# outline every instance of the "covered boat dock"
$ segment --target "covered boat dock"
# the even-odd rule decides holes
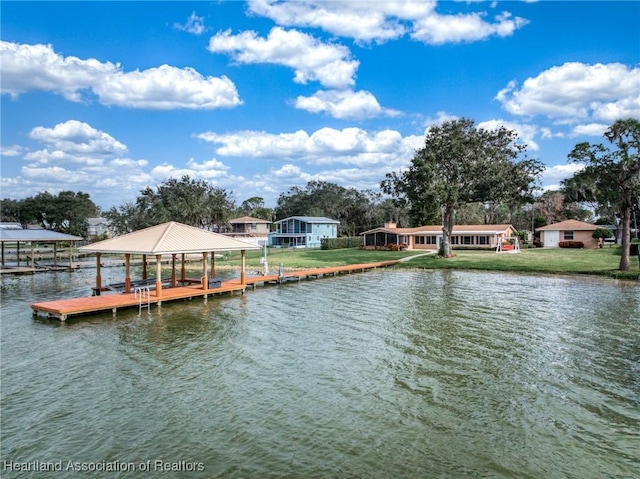
[[[23,229],[19,227],[0,228],[0,272],[14,274],[34,273],[38,271],[48,271],[56,269],[73,269],[73,264],[71,252],[75,246],[76,241],[83,240],[81,237],[43,229]],[[42,244],[53,244],[52,259],[54,263],[40,264],[35,260],[41,253],[37,247]],[[68,257],[68,266],[58,262],[59,255],[58,246],[59,242],[68,242],[70,245]],[[27,245],[26,252],[27,260],[21,265],[21,258],[25,250],[21,253],[21,244]],[[15,257],[15,261],[9,261],[9,257]],[[7,250],[7,245],[13,249]]]
[[[245,256],[247,250],[260,249],[258,246],[205,230],[175,222],[168,222],[114,238],[80,247],[80,251],[96,254],[96,270],[95,285],[91,288],[94,296],[32,304],[31,307],[35,314],[39,312],[64,320],[70,314],[81,314],[124,307],[148,305],[152,303],[160,304],[164,300],[182,299],[222,292],[243,291],[247,288]],[[215,253],[223,251],[241,251],[241,268],[239,281],[223,286],[221,282],[215,280]],[[102,259],[105,254],[124,255],[125,276],[122,282],[113,284],[103,284],[101,272]],[[202,254],[202,274],[199,279],[186,278],[185,259],[187,254]],[[132,279],[131,274],[131,257],[138,254],[143,257],[141,278]],[[162,278],[162,256],[171,256],[171,277]],[[155,257],[155,276],[149,278],[147,268],[147,260],[149,256]],[[176,269],[177,255],[181,256],[181,268],[179,274]],[[210,255],[210,270],[208,259]]]

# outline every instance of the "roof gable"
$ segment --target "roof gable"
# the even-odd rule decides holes
[[[259,249],[260,247],[246,242],[191,226],[175,222],[169,222],[78,248],[84,251],[107,253],[134,254],[151,254],[155,255],[185,253],[193,253],[217,251],[227,251]]]
[[[536,229],[536,231],[550,231],[581,230],[592,231],[599,228],[599,226],[584,222],[576,220],[568,220],[541,227]]]

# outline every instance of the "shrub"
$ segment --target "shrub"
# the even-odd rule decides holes
[[[592,232],[592,238],[596,239],[603,238],[609,238],[614,236],[613,232],[608,229],[604,228],[598,228]]]
[[[584,243],[580,241],[560,241],[559,243],[559,247],[562,248],[584,248]]]
[[[340,249],[356,247],[362,247],[363,241],[363,237],[342,237],[338,238],[321,238],[321,250],[327,250]]]

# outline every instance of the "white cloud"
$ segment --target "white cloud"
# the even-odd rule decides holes
[[[119,155],[124,154],[127,150],[126,146],[116,140],[110,135],[102,131],[97,130],[86,123],[75,120],[71,120],[58,124],[53,128],[48,128],[40,126],[32,129],[29,136],[33,139],[53,148],[57,151],[63,151],[68,154],[94,155],[100,157]]]
[[[227,134],[207,132],[195,136],[200,139],[218,145],[215,151],[219,156],[268,159],[296,160],[318,165],[323,164],[339,163],[362,166],[383,165],[390,168],[408,163],[425,139],[421,136],[402,136],[399,132],[392,130],[384,130],[373,133],[357,128],[347,128],[340,130],[329,128],[322,128],[310,134],[301,130],[293,133],[275,134],[253,131],[245,131]]]
[[[102,63],[95,59],[83,60],[73,56],[64,57],[55,53],[52,46],[39,44],[34,45],[18,44],[4,41],[0,41],[0,71],[2,75],[2,93],[10,95],[15,98],[20,94],[30,91],[51,91],[62,95],[67,99],[73,101],[82,101],[82,90],[88,89],[106,75],[118,70],[120,66],[109,62]]]
[[[99,97],[102,104],[154,110],[231,108],[241,104],[235,85],[226,76],[218,77],[204,77],[192,68],[187,67],[181,69],[167,65],[163,65],[159,67],[126,73],[117,72],[107,77],[104,81],[93,86],[94,91]]]
[[[9,178],[3,176],[1,185],[3,197],[14,198],[22,198],[46,191],[55,194],[65,190],[82,191],[89,193],[95,203],[118,201],[127,197],[127,192],[132,195],[150,183],[151,177],[143,171],[148,164],[147,160],[134,160],[120,156],[127,153],[127,147],[107,133],[78,120],[71,120],[58,124],[51,128],[39,126],[32,129],[28,137],[45,147],[31,152],[22,148],[23,160],[27,162],[20,170],[20,174]]]
[[[174,24],[174,28],[183,31],[197,35],[200,35],[206,31],[206,28],[204,24],[204,18],[196,15],[194,10],[187,20],[184,25],[177,23]]]
[[[215,150],[218,155],[230,157],[277,158],[285,159],[299,157],[306,149],[308,138],[307,132],[300,130],[293,133],[273,134],[255,131],[243,131],[226,134],[220,134],[213,132],[206,132],[195,136],[203,141],[223,145]]]
[[[495,98],[501,102],[504,109],[512,114],[534,117],[538,115],[545,116],[558,122],[573,123],[586,121],[611,123],[620,118],[640,118],[640,67],[632,68],[619,63],[589,65],[577,62],[570,62],[548,69],[535,77],[526,79],[519,89],[515,82],[510,82]]]
[[[317,81],[326,87],[340,89],[349,88],[355,84],[355,74],[360,62],[351,59],[351,55],[349,49],[341,45],[323,43],[309,35],[295,30],[285,30],[276,26],[270,32],[267,38],[259,38],[256,32],[249,31],[234,35],[228,30],[211,37],[208,49],[213,53],[229,53],[235,61],[242,64],[266,63],[282,65],[295,69],[294,82],[305,84],[311,81]]]
[[[299,96],[294,103],[296,108],[308,111],[314,113],[319,113],[324,112],[337,119],[358,119],[373,118],[382,115],[393,116],[397,116],[399,112],[381,107],[374,95],[367,91],[335,90],[324,91],[320,90],[310,97]]]
[[[319,28],[338,36],[352,38],[360,42],[376,42],[380,43],[399,38],[408,34],[415,40],[431,44],[477,41],[493,36],[505,37],[526,24],[527,20],[512,16],[507,11],[496,15],[493,23],[485,21],[486,12],[478,12],[463,14],[440,14],[435,11],[437,2],[433,1],[335,1],[329,2],[313,0],[297,1],[251,0],[249,6],[251,12],[270,18],[281,25],[290,26]]]
[[[298,165],[288,164],[273,168],[266,172],[244,181],[240,188],[240,198],[245,198],[254,195],[256,191],[261,191],[260,196],[264,197],[267,204],[275,204],[280,193],[287,191],[293,186],[303,187],[310,181],[327,181],[346,188],[354,188],[360,190],[370,189],[378,190],[381,181],[389,170],[382,166],[375,168],[341,168],[311,172]]]
[[[594,136],[603,137],[604,133],[610,126],[609,124],[595,123],[590,124],[578,125],[574,127],[571,133],[570,137],[583,136]]]
[[[562,181],[571,177],[584,168],[584,164],[578,163],[567,163],[549,167],[548,165],[541,175],[541,181],[544,186],[545,184],[545,189],[558,189],[560,186]]]
[[[502,127],[514,131],[518,134],[519,142],[527,145],[529,151],[539,151],[539,144],[534,140],[535,136],[538,132],[537,126],[516,123],[498,119],[500,120],[491,120],[478,123],[477,127],[487,130],[496,130]]]
[[[440,15],[434,13],[416,21],[411,37],[424,43],[438,45],[448,43],[472,42],[483,40],[492,36],[504,37],[509,36],[518,29],[527,24],[527,20],[517,17],[513,18],[509,13],[503,13],[495,17],[496,23],[485,22],[485,13],[476,13],[452,15]]]
[[[69,100],[77,102],[89,99],[89,92],[94,93],[101,104],[146,109],[203,109],[230,108],[241,104],[235,85],[226,77],[204,77],[191,68],[178,68],[166,65],[141,71],[123,72],[119,64],[103,63],[95,59],[82,60],[72,56],[65,57],[56,53],[51,45],[26,45],[0,41],[0,70],[2,77],[2,92],[15,98],[21,94],[33,91],[48,91],[62,95]]]
[[[0,156],[9,157],[14,157],[19,156],[25,152],[25,148],[19,145],[0,145]]]

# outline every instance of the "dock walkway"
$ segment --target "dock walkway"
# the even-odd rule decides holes
[[[334,276],[340,274],[359,272],[384,267],[392,266],[400,262],[398,260],[310,269],[286,272],[282,275],[276,274],[253,276],[246,276],[244,285],[239,278],[223,281],[219,287],[204,290],[201,284],[163,288],[158,298],[158,292],[145,288],[139,289],[131,293],[109,294],[66,299],[31,304],[34,315],[42,315],[64,321],[71,316],[102,313],[110,311],[115,314],[118,309],[136,307],[140,308],[155,304],[159,306],[165,302],[187,299],[225,293],[244,292],[247,286],[254,288],[259,285],[278,284],[295,280],[299,281],[303,279],[318,278],[328,275]]]

